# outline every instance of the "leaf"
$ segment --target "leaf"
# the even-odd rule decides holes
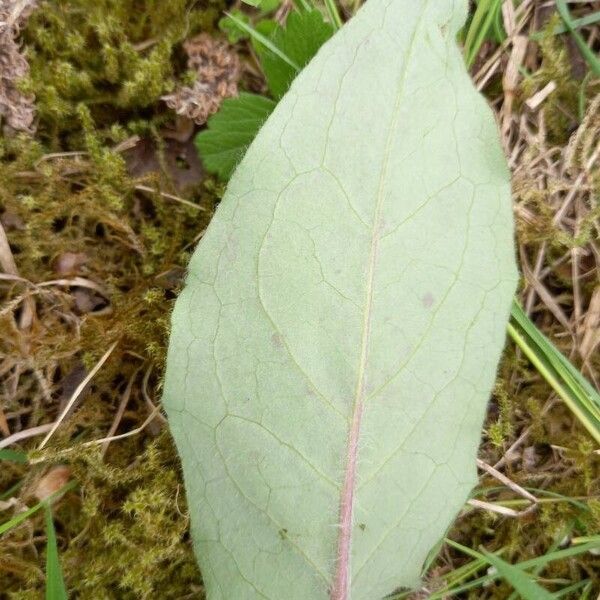
[[[209,172],[217,174],[222,180],[227,180],[246,151],[247,146],[251,143],[261,126],[276,105],[273,101],[265,97],[247,93],[243,93],[237,98],[226,99],[223,103],[220,110],[208,120],[208,128],[196,136],[196,143],[203,161],[203,165]]]
[[[284,54],[291,59],[291,62],[301,68],[309,62],[319,49],[333,34],[333,27],[325,21],[321,13],[316,10],[298,12],[294,11],[289,14],[286,21],[285,28],[279,27],[270,38],[273,44]],[[298,71],[294,66],[263,46],[260,54],[261,64],[271,93],[277,100],[285,93]]]
[[[414,587],[425,559],[463,505],[476,481],[475,457],[516,283],[509,175],[491,111],[473,87],[454,39],[467,14],[463,0],[371,0],[322,48],[269,116],[233,176],[223,199],[190,263],[187,285],[175,305],[163,400],[183,463],[195,548],[209,599],[375,600],[401,586]]]
[[[524,600],[551,600],[555,597],[549,592],[535,582],[530,576],[520,569],[508,563],[491,553],[485,552],[484,555],[489,564],[493,566],[504,579],[511,584]]]
[[[226,13],[229,18],[242,30],[246,32],[252,39],[254,45],[258,44],[258,47],[262,46],[267,49],[291,67],[296,71],[300,71],[300,66],[294,62],[268,38],[271,32],[270,29],[266,36],[258,27],[253,27],[242,19],[239,19],[234,13]]]
[[[67,600],[68,597],[65,586],[61,567],[59,562],[56,534],[53,521],[52,510],[49,503],[45,503],[45,515],[47,538],[46,565],[46,592],[45,596],[46,600]]]
[[[17,463],[26,464],[28,460],[27,454],[25,452],[9,449],[0,449],[0,460],[4,460]]]
[[[238,24],[240,20],[249,26],[250,22],[250,18],[239,10],[239,8],[231,11],[230,15],[227,15],[219,20],[219,29],[227,35],[228,40],[232,45],[242,40],[248,39],[249,35],[246,30],[241,28]]]

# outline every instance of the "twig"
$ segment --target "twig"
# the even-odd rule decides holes
[[[81,444],[82,447],[87,447],[99,444],[102,444],[127,438],[140,433],[150,424],[159,413],[161,407],[159,404],[155,409],[145,420],[140,426],[128,432],[119,435],[103,438],[96,440],[91,441]]]
[[[513,518],[522,516],[524,512],[518,512],[513,509],[499,505],[486,502],[474,499],[470,499],[467,503],[471,506],[482,509]]]
[[[144,185],[139,184],[135,186],[136,190],[145,192],[150,193],[158,194],[163,197],[167,199],[172,200],[190,207],[200,211],[206,211],[207,209],[203,207],[185,199],[178,196],[166,193]]]
[[[0,441],[0,449],[4,448],[28,438],[34,437],[45,433],[52,429],[53,425],[50,423],[48,423],[17,432],[7,437]]]
[[[161,409],[161,406],[157,406],[155,410],[150,414],[140,426],[128,432],[122,434],[90,441],[71,447],[59,452],[57,456],[63,456],[80,448],[91,447],[96,445],[128,438],[140,433],[155,419]],[[34,464],[45,461],[45,457],[39,457],[31,460],[30,463]]]
[[[19,272],[13,255],[2,223],[0,221],[0,266],[5,273],[12,277],[19,278]],[[21,329],[28,329],[33,323],[35,312],[35,305],[33,300],[27,295],[23,307],[23,311],[19,320],[19,325]]]
[[[111,438],[115,433],[122,418],[130,398],[134,381],[140,369],[138,367],[130,378],[124,391],[116,414],[108,432],[108,438]],[[109,440],[102,444],[101,457],[104,457],[111,441]]]
[[[529,500],[533,503],[537,503],[538,501],[536,497],[513,481],[496,469],[478,458],[477,463],[478,467],[483,470],[518,494]]]

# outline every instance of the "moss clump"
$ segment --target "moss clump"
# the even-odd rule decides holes
[[[525,78],[522,84],[522,95],[526,98],[531,96],[536,91],[541,89],[551,82],[556,83],[556,89],[548,99],[548,104],[551,108],[545,111],[546,123],[548,134],[548,142],[562,145],[566,144],[570,135],[577,127],[582,117],[582,102],[586,97],[593,98],[600,90],[599,81],[586,80],[577,73],[577,68],[580,63],[586,64],[576,50],[570,51],[569,44],[570,40],[554,34],[555,27],[561,23],[560,17],[556,16],[549,20],[544,29],[543,36],[539,41],[540,66],[529,76]]]
[[[168,434],[162,433],[152,441],[138,441],[112,449],[109,463],[103,461],[98,447],[72,453],[68,460],[72,475],[80,484],[79,490],[70,493],[54,506],[54,520],[61,542],[60,557],[67,585],[71,595],[84,599],[134,600],[152,598],[180,598],[202,589],[192,549],[188,541],[185,496],[181,487],[178,461]],[[38,518],[6,538],[0,554],[4,597],[14,600],[27,600],[42,597],[45,584],[43,573],[36,565],[31,536],[41,525]],[[29,480],[34,484],[35,476],[30,475]]]
[[[80,398],[74,413],[65,420],[36,464],[23,465],[3,462],[0,471],[0,499],[16,503],[2,514],[2,521],[15,510],[34,504],[36,484],[51,465],[64,463],[80,486],[54,506],[60,555],[68,590],[79,598],[123,599],[201,597],[201,581],[188,537],[185,498],[175,453],[161,416],[154,418],[141,433],[110,444],[85,447],[80,444],[105,437],[114,423],[117,435],[142,426],[158,402],[167,341],[169,314],[184,274],[188,256],[211,216],[217,196],[210,180],[178,192],[165,158],[169,142],[162,137],[162,127],[174,116],[159,98],[187,76],[180,42],[200,30],[212,30],[220,4],[149,0],[61,0],[42,2],[23,33],[24,47],[31,64],[31,77],[22,85],[37,95],[38,123],[36,139],[26,136],[0,139],[0,215],[19,273],[14,280],[0,282],[0,370],[7,392],[2,405],[12,433],[54,420],[79,383],[114,341],[115,350]],[[3,537],[0,552],[1,598],[36,599],[43,596],[45,537],[42,515],[37,515]],[[148,135],[158,150],[149,173],[137,178],[125,158],[113,146],[133,134]],[[38,439],[31,439],[20,446],[33,452]],[[121,405],[122,417],[114,421]]]
[[[156,108],[161,96],[172,91],[182,71],[181,41],[199,31],[212,29],[221,7],[221,0],[209,0],[199,3],[188,0],[45,0],[31,17],[23,34],[30,71],[28,78],[22,82],[22,90],[35,94],[37,110],[44,135],[48,136],[55,148],[64,143],[64,136],[80,131],[77,116],[79,103],[84,103],[97,127],[110,129],[116,122],[120,125],[112,131],[113,139],[119,131],[138,132],[156,118]]]
[[[204,211],[165,199],[158,193],[139,193],[120,156],[103,148],[89,122],[82,118],[82,137],[87,140],[84,156],[51,158],[38,143],[23,138],[5,142],[5,160],[0,163],[0,178],[6,183],[0,191],[0,213],[5,224],[21,277],[33,284],[18,281],[1,289],[2,300],[0,352],[9,375],[18,378],[15,392],[2,407],[8,414],[26,411],[20,419],[10,421],[12,427],[30,428],[55,418],[60,405],[113,342],[119,343],[83,397],[79,409],[60,427],[50,447],[69,450],[83,441],[106,437],[125,393],[131,394],[116,433],[123,433],[141,425],[151,411],[148,402],[157,402],[167,340],[169,315],[193,241],[206,223],[215,199],[209,187],[201,185],[186,197]],[[102,463],[96,446],[91,453],[70,452],[58,458],[70,467],[81,488],[81,502],[72,494],[59,505],[56,519],[67,586],[82,598],[177,598],[189,593],[200,581],[186,533],[185,503],[176,457],[160,421],[154,420],[143,434],[111,444]],[[0,569],[3,591],[9,598],[38,598],[43,588],[43,522],[35,519],[3,540]],[[21,464],[3,467],[0,471],[0,493],[22,481],[22,487],[13,493],[21,502],[31,505],[30,490],[41,471]],[[19,322],[27,300],[32,298],[35,316],[31,327],[23,329]],[[142,182],[157,190],[165,183],[154,174]],[[43,459],[42,466],[55,463],[53,450]],[[158,440],[146,445],[151,437],[160,433]]]
[[[62,556],[63,564],[70,590],[81,598],[99,598],[131,599],[160,597],[178,598],[200,590],[199,578],[194,556],[188,540],[185,495],[181,486],[178,460],[168,435],[164,433],[144,447],[136,458],[130,455],[130,450],[117,449],[109,467],[101,461],[98,451],[90,452],[70,461],[75,476],[82,484],[83,494],[80,519],[73,520],[69,510],[63,522],[59,509],[57,518],[71,539]],[[82,562],[82,556],[90,558]]]

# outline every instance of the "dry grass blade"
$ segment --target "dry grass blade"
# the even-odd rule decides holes
[[[1,440],[0,441],[0,449],[10,446],[17,443],[39,435],[42,435],[48,432],[53,428],[53,424],[50,423],[41,425],[17,432]]]
[[[77,387],[60,415],[51,428],[39,447],[40,450],[44,448],[47,443],[71,410],[79,396],[88,384],[93,378],[112,353],[119,341],[113,343],[89,373]]]

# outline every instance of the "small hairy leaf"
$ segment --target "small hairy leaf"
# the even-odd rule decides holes
[[[196,136],[196,141],[204,166],[209,172],[217,174],[221,180],[227,180],[230,176],[263,123],[276,105],[273,101],[262,96],[242,92],[238,98],[231,98],[224,101],[219,111],[208,120],[208,128]]]
[[[473,87],[454,39],[467,13],[467,0],[368,0],[360,12],[325,44],[292,85],[259,132],[230,181],[227,192],[190,263],[187,284],[175,306],[163,400],[183,463],[195,545],[209,599],[372,600],[417,583],[423,562],[460,509],[476,481],[475,456],[516,282],[509,175],[491,112]]]
[[[275,46],[301,68],[309,62],[318,50],[333,34],[333,27],[325,21],[321,13],[315,9],[310,11],[292,12],[288,15],[284,28],[278,27],[271,36],[271,40]],[[286,92],[290,84],[297,74],[297,70],[268,49],[261,47],[260,52],[261,63],[271,94],[278,99]]]

